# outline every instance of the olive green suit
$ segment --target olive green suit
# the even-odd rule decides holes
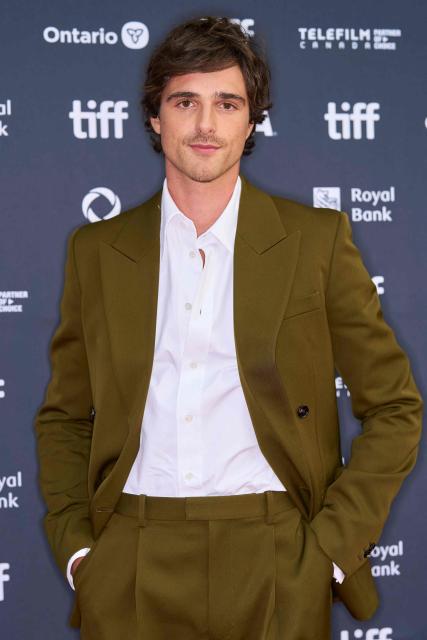
[[[241,175],[242,187],[234,254],[234,329],[240,379],[260,448],[326,553],[348,575],[342,585],[332,585],[336,594],[356,619],[371,618],[379,603],[367,556],[370,546],[378,541],[392,502],[402,483],[415,464],[421,428],[423,403],[412,375],[409,361],[382,313],[377,291],[353,241],[348,214],[329,209],[317,209],[263,192]],[[139,447],[141,424],[153,361],[159,268],[159,239],[161,190],[146,202],[114,218],[78,228],[69,237],[60,323],[51,342],[52,377],[35,423],[40,464],[40,486],[48,508],[44,526],[60,570],[65,574],[68,560],[77,549],[92,546],[111,517]],[[342,467],[335,383],[335,367],[351,391],[352,411],[361,422],[361,433],[353,442],[351,459]],[[72,620],[78,621],[77,605]]]

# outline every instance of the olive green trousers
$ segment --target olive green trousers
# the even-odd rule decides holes
[[[123,493],[109,521],[89,553],[79,565],[74,575],[76,594],[81,614],[81,640],[330,640],[333,564],[318,544],[313,532],[285,491],[267,491],[262,493],[195,497],[158,497]]]

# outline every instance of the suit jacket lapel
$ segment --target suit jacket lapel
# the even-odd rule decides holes
[[[275,348],[277,336],[291,291],[299,252],[300,231],[288,234],[271,197],[253,185],[241,173],[242,185],[234,253],[234,329],[239,372],[245,397],[249,408],[260,447],[275,472],[298,503],[300,495],[292,490],[305,484],[298,470],[304,462],[294,414],[275,364]],[[129,218],[111,245],[104,242],[99,244],[103,294],[115,375],[128,413],[129,426],[134,435],[126,457],[129,464],[136,454],[139,441],[138,433],[144,410],[153,363],[155,338],[160,256],[160,190],[149,200],[128,214]]]

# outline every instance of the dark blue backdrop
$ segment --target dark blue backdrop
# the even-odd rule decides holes
[[[0,27],[0,155],[1,189],[0,246],[0,404],[1,426],[0,470],[0,636],[12,640],[38,638],[53,640],[78,637],[67,625],[73,592],[55,566],[40,523],[44,510],[38,488],[33,421],[49,378],[48,345],[59,316],[66,238],[73,227],[117,214],[147,198],[162,185],[163,161],[150,147],[139,105],[145,65],[152,48],[174,24],[194,15],[209,14],[230,16],[266,45],[272,73],[272,107],[265,122],[257,128],[255,153],[242,161],[242,171],[250,180],[267,191],[319,206],[331,206],[350,213],[354,239],[379,290],[384,314],[411,360],[416,381],[425,396],[423,364],[427,358],[424,281],[426,263],[425,184],[426,128],[426,3],[414,0],[405,4],[397,0],[349,3],[338,0],[288,0],[216,2],[193,0],[185,3],[185,10],[173,0],[141,1],[76,0],[17,2],[2,0]],[[356,623],[339,605],[334,608],[334,640],[427,640],[426,599],[425,504],[427,468],[423,446],[418,465],[400,493],[375,555],[374,571],[383,602],[374,619],[365,624]],[[359,425],[353,417],[344,380],[336,380],[345,456]]]

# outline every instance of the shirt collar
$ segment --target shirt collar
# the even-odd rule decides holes
[[[241,177],[238,175],[232,195],[224,210],[216,220],[200,237],[209,232],[215,235],[218,239],[226,248],[231,253],[233,252],[241,190]],[[163,183],[161,203],[160,247],[162,257],[165,244],[165,237],[170,221],[175,215],[182,216],[194,226],[194,224],[177,206],[168,189],[167,183],[167,179],[165,176]]]

